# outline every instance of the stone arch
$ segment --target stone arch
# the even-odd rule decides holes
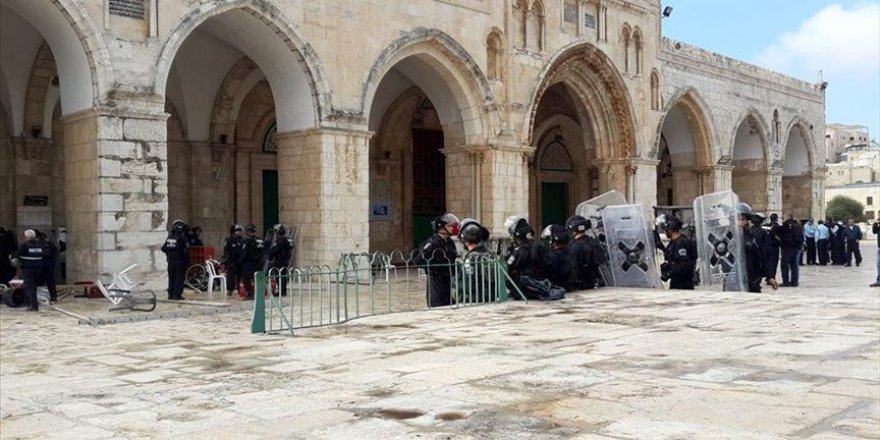
[[[91,108],[107,95],[112,84],[112,59],[102,34],[94,24],[89,13],[80,1],[49,1],[3,0],[0,7],[8,8],[22,18],[38,32],[46,41],[54,55],[61,83],[61,96],[62,110],[64,115]]]
[[[807,156],[806,158],[810,171],[816,167],[816,149],[815,140],[812,134],[811,124],[804,118],[800,116],[796,116],[790,121],[785,130],[785,137],[780,144],[780,148],[782,148],[781,156],[784,162],[788,149],[789,145],[792,140],[792,134],[799,134],[803,140]]]
[[[25,102],[24,124],[23,129],[28,133],[36,127],[40,127],[40,136],[44,138],[51,138],[51,115],[54,110],[54,101],[48,109],[47,107],[50,89],[54,88],[56,65],[51,51],[45,39],[38,50],[32,65],[29,81],[27,88]],[[47,111],[49,115],[47,128],[45,115]]]
[[[320,60],[314,49],[305,40],[295,25],[279,10],[267,2],[256,0],[234,0],[221,2],[212,2],[201,4],[183,17],[167,39],[156,60],[156,77],[154,81],[154,93],[164,96],[169,73],[175,56],[186,38],[205,21],[214,17],[225,20],[224,25],[245,28],[260,36],[253,39],[235,40],[235,44],[226,41],[252,58],[269,80],[279,111],[279,131],[289,131],[321,125],[331,107],[330,102],[330,88]],[[303,98],[310,100],[310,106],[298,105]]]
[[[557,83],[564,83],[578,98],[578,104],[583,107],[590,119],[591,128],[596,140],[597,149],[596,156],[601,159],[634,157],[639,154],[636,150],[635,121],[632,102],[621,75],[607,55],[590,43],[575,43],[560,50],[545,67],[539,76],[540,80],[531,94],[522,129],[522,139],[531,144],[533,140],[535,116],[542,96],[547,89]]]
[[[377,88],[392,68],[406,66],[407,70],[423,79],[418,83],[435,105],[448,136],[459,138],[467,144],[484,144],[495,134],[494,127],[500,126],[497,112],[487,112],[494,100],[489,82],[471,55],[449,35],[434,29],[419,28],[395,40],[382,51],[367,76],[362,93],[361,111],[372,130],[380,121],[372,114],[375,109]],[[451,102],[443,96],[452,96]],[[389,108],[381,103],[381,108]]]
[[[722,155],[730,157],[732,160],[736,160],[737,153],[736,148],[737,136],[743,124],[748,124],[750,120],[754,126],[755,134],[761,142],[761,153],[767,162],[767,166],[769,167],[773,159],[771,148],[772,148],[770,136],[770,127],[765,119],[759,110],[753,107],[750,107],[745,110],[735,119],[730,138],[730,146],[728,152],[722,152]]]
[[[649,158],[658,159],[660,143],[665,122],[670,112],[679,105],[683,106],[691,126],[695,150],[695,166],[710,166],[715,164],[718,156],[715,146],[719,145],[717,133],[710,109],[700,93],[693,86],[680,90],[668,101],[662,112],[662,116],[659,123],[653,144],[653,148],[649,154]]]
[[[210,139],[215,142],[221,142],[220,136],[226,136],[226,143],[234,144],[236,136],[236,123],[242,102],[257,83],[265,78],[254,61],[246,56],[237,62],[225,77],[216,96],[211,120]]]
[[[748,108],[738,116],[730,134],[730,145],[728,153],[723,155],[733,167],[731,179],[731,189],[738,194],[742,200],[750,203],[756,211],[769,211],[777,208],[771,193],[779,183],[776,176],[770,172],[773,167],[773,158],[771,152],[770,131],[767,123],[760,111],[755,108]]]
[[[813,200],[821,200],[822,196],[813,186],[813,172],[815,165],[815,146],[811,131],[809,122],[800,116],[796,116],[787,126],[785,139],[782,145],[784,149],[782,153],[781,204],[784,213],[788,213],[794,215],[796,219],[808,218],[813,215]]]

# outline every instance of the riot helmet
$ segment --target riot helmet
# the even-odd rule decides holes
[[[674,216],[666,216],[665,221],[663,227],[665,231],[680,231],[683,226],[683,222],[678,218]]]
[[[752,210],[751,206],[745,203],[741,202],[736,205],[736,212],[738,216],[748,219],[750,219],[752,215]]]
[[[257,229],[255,225],[253,224],[248,224],[245,228],[245,232],[250,233],[256,233]]]
[[[505,224],[506,227],[510,236],[516,239],[526,239],[531,238],[531,236],[534,232],[532,228],[524,217],[518,216],[511,216],[506,219]]]
[[[479,243],[488,240],[490,234],[487,228],[486,228],[473,219],[467,219],[460,224],[462,225],[459,237],[462,242],[469,243]]]
[[[284,236],[286,233],[286,229],[283,225],[279,224],[276,224],[273,229],[277,236]]]
[[[540,236],[541,239],[547,241],[551,241],[552,235],[552,229],[554,225],[548,225],[548,226],[544,228]]]
[[[441,230],[441,229],[447,226],[451,227],[449,231],[450,235],[455,236],[459,235],[459,227],[460,223],[458,218],[453,214],[449,213],[445,213],[433,219],[431,223],[433,229],[435,233]]]
[[[555,245],[564,245],[568,243],[570,239],[570,235],[568,231],[565,227],[558,225],[551,225],[547,227],[550,229],[550,236],[551,242]]]
[[[585,232],[591,228],[591,222],[582,216],[580,215],[575,215],[567,219],[565,226],[568,230],[574,234]]]
[[[766,217],[763,213],[759,213],[757,212],[752,214],[751,220],[753,224],[757,226],[761,226],[763,224]]]

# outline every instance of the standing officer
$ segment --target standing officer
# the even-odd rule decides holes
[[[544,280],[544,264],[546,249],[533,239],[534,231],[525,218],[513,216],[504,221],[514,242],[514,246],[506,258],[507,267],[511,278],[520,288],[524,292],[526,291],[519,281],[524,275],[537,280]]]
[[[829,243],[830,231],[824,220],[819,220],[816,229],[816,240],[818,259],[818,264],[824,266],[828,264],[829,260]]]
[[[226,270],[228,279],[227,286],[227,290],[231,292],[237,291],[241,278],[241,255],[243,246],[242,229],[241,225],[236,224],[230,227],[230,235],[225,239],[224,250],[224,262],[226,266]]]
[[[172,229],[161,249],[166,255],[169,285],[168,290],[168,300],[183,300],[183,294],[185,275],[189,261],[188,250],[188,240],[185,223],[180,220],[175,220],[172,224]]]
[[[661,280],[670,282],[670,289],[689,290],[694,290],[694,274],[697,259],[696,248],[692,241],[681,233],[683,223],[676,217],[668,216],[664,228],[667,236],[671,239],[664,252],[665,261],[661,266]]]
[[[781,236],[783,232],[783,229],[778,220],[778,215],[775,213],[771,213],[770,218],[770,228],[769,233],[770,253],[768,256],[769,271],[775,279],[775,277],[780,260]]]
[[[570,252],[576,268],[577,273],[576,280],[573,286],[574,290],[588,290],[596,288],[596,281],[599,277],[599,267],[604,261],[604,253],[598,240],[587,233],[591,226],[590,222],[580,215],[576,215],[569,218],[566,222],[566,228],[574,237],[569,246]]]
[[[782,226],[781,239],[782,261],[781,270],[783,281],[782,286],[798,287],[799,283],[799,270],[800,254],[802,250],[804,242],[804,237],[803,230],[798,221],[794,219],[792,214],[786,214],[786,220]]]
[[[862,232],[859,226],[855,224],[854,219],[848,219],[848,225],[845,231],[847,252],[845,260],[845,267],[849,267],[852,265],[853,255],[855,257],[856,267],[860,266],[862,259],[859,246],[859,240],[861,240],[863,236]]]
[[[292,240],[286,236],[287,231],[281,224],[274,226],[275,232],[275,238],[268,250],[267,255],[270,267],[278,270],[290,267],[290,261],[292,256],[293,244]],[[289,274],[280,277],[279,287],[282,296],[286,296],[286,288]]]
[[[241,271],[247,294],[245,300],[254,300],[254,276],[262,267],[263,260],[265,255],[265,245],[263,240],[256,237],[256,233],[257,229],[255,225],[250,224],[245,227],[246,236],[243,241],[242,250],[240,259]]]
[[[846,253],[845,239],[846,233],[844,223],[838,219],[835,222],[831,228],[832,238],[832,265],[842,265],[845,263]]]
[[[463,262],[461,285],[459,292],[459,301],[466,303],[495,302],[497,298],[496,280],[498,275],[495,269],[496,265],[489,258],[491,254],[484,244],[490,238],[490,231],[474,219],[466,219],[461,222],[459,239],[464,246],[466,252],[463,258]]]
[[[57,301],[57,288],[55,276],[55,270],[59,253],[57,246],[49,240],[45,233],[39,231],[35,231],[37,235],[37,240],[39,244],[43,246],[44,250],[43,259],[43,265],[38,284],[47,286],[47,289],[50,295],[50,302],[53,303]]]
[[[39,307],[37,296],[37,283],[43,269],[43,262],[45,249],[36,239],[37,235],[35,231],[29,229],[24,232],[25,241],[20,245],[17,251],[17,257],[20,263],[21,272],[23,283],[23,288],[28,311],[38,311]]]
[[[564,226],[557,225],[549,225],[550,241],[550,249],[547,253],[544,262],[544,271],[550,281],[555,285],[561,287],[567,292],[571,292],[576,284],[578,276],[576,264],[569,248],[570,235]]]
[[[749,225],[751,219],[752,213],[751,207],[745,203],[738,203],[736,208],[737,214],[738,225],[742,230],[743,249],[745,260],[748,288],[749,292],[759,293],[762,291],[761,282],[763,278],[775,291],[778,287],[775,277],[771,273],[770,267],[767,256],[762,250],[752,234]]]
[[[426,296],[428,307],[435,307],[451,305],[451,281],[454,270],[453,266],[457,257],[457,250],[452,238],[459,234],[459,219],[451,213],[446,213],[435,218],[431,223],[435,233],[419,245],[419,249],[415,256],[415,263],[421,266],[425,266],[428,274],[428,281],[426,285]]]
[[[807,220],[803,227],[803,231],[806,242],[806,265],[817,265],[817,255],[816,236],[817,228],[813,223],[811,218]]]

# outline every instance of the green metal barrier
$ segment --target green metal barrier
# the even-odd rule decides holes
[[[437,271],[448,271],[451,282],[449,307],[456,308],[505,302],[509,299],[508,282],[512,285],[503,261],[494,255],[472,256],[465,259],[460,258],[451,263],[434,264],[435,258],[424,259],[414,254],[406,255],[397,252],[390,254],[342,254],[336,269],[327,266],[298,268],[271,269],[266,273],[260,272],[255,275],[255,304],[251,327],[252,333],[283,333],[292,335],[296,329],[340,324],[357,318],[392,313],[428,309],[426,295],[428,275]],[[517,298],[525,300],[524,295],[516,289]]]

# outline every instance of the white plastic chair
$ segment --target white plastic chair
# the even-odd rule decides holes
[[[220,264],[217,260],[209,259],[205,263],[208,276],[208,285],[207,287],[209,296],[213,293],[214,284],[215,280],[220,280],[221,291],[225,295],[227,292],[226,286],[227,282],[226,279],[226,275],[222,273],[218,273],[217,268]]]

